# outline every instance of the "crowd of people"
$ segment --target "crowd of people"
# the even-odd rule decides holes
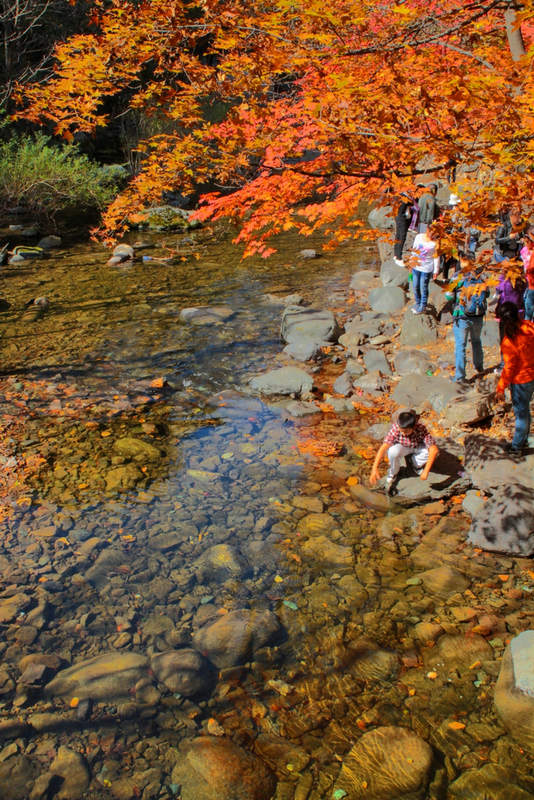
[[[495,232],[493,252],[494,271],[498,273],[498,280],[488,281],[482,259],[476,259],[481,236],[479,230],[456,219],[454,209],[461,200],[452,193],[448,201],[449,217],[461,233],[461,245],[452,253],[440,253],[440,209],[436,199],[438,185],[425,186],[417,199],[407,192],[400,196],[395,219],[394,261],[398,266],[410,269],[414,301],[412,312],[418,316],[432,310],[428,305],[430,279],[439,280],[444,284],[446,307],[451,311],[455,345],[455,367],[453,381],[461,384],[466,382],[466,349],[470,340],[474,368],[478,377],[484,373],[484,357],[482,338],[484,320],[489,306],[499,323],[501,361],[495,370],[499,377],[496,394],[502,396],[509,387],[515,419],[515,428],[512,440],[506,446],[510,453],[520,455],[528,447],[531,419],[530,406],[534,391],[534,226],[524,220],[521,208],[513,206],[503,211]],[[379,480],[379,464],[387,456],[389,463],[386,485],[389,494],[395,484],[402,460],[407,459],[413,471],[425,480],[438,453],[434,440],[413,409],[398,415],[376,456],[370,479],[372,486]],[[407,249],[406,244],[410,231],[414,238]]]

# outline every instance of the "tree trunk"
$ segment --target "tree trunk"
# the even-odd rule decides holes
[[[504,15],[507,37],[510,51],[513,61],[518,61],[525,55],[526,51],[521,31],[516,18],[516,12],[514,8],[509,8],[505,11]]]

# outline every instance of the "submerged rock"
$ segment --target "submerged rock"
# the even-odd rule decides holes
[[[196,325],[206,325],[221,324],[232,318],[236,312],[230,306],[224,305],[206,306],[184,308],[180,313],[180,321],[190,323]]]
[[[345,757],[335,787],[346,792],[350,800],[409,800],[419,800],[425,797],[430,775],[432,760],[432,749],[425,741],[407,728],[387,726],[365,733]]]
[[[113,451],[126,458],[141,462],[158,462],[161,458],[161,453],[159,449],[152,444],[143,440],[128,436],[116,440],[113,445]]]
[[[60,800],[77,800],[83,797],[89,785],[90,780],[90,776],[88,768],[84,758],[79,753],[64,746],[60,746],[56,757],[52,762],[50,766],[50,774],[58,776],[62,778],[62,783],[59,790],[55,796]]]
[[[148,660],[146,656],[132,652],[128,653],[111,652],[81,662],[59,672],[51,682],[46,685],[45,692],[48,696],[69,697],[76,697],[80,699],[109,700],[131,696],[137,682],[147,676]]]
[[[172,782],[180,787],[181,800],[272,800],[276,787],[276,778],[261,759],[239,747],[226,738],[200,737],[185,744],[185,756],[180,758],[172,773]]]
[[[129,463],[112,468],[108,471],[105,477],[106,483],[106,490],[111,492],[120,491],[127,491],[131,489],[144,477],[143,474],[134,464]]]
[[[448,789],[451,800],[481,800],[486,797],[492,800],[532,800],[533,794],[517,785],[517,776],[515,772],[497,764],[487,764],[478,769],[470,769],[465,772],[449,785]]]
[[[204,658],[195,650],[188,648],[180,650],[174,650],[156,654],[152,656],[150,666],[157,680],[164,684],[171,692],[180,694],[186,697],[191,697],[209,694],[213,685],[213,674]]]
[[[295,306],[289,306],[283,311],[280,334],[282,341],[290,345],[312,344],[319,346],[337,341],[342,329],[331,311]]]
[[[216,621],[203,627],[194,634],[193,639],[194,646],[200,653],[204,654],[219,668],[224,668],[244,664],[253,654],[255,650],[272,641],[280,634],[281,628],[277,617],[270,611],[254,611],[247,609],[241,609],[227,613]]]
[[[252,389],[266,395],[292,395],[306,397],[310,396],[313,386],[313,381],[312,377],[302,370],[295,367],[284,367],[279,369],[273,370],[251,379],[249,384]]]

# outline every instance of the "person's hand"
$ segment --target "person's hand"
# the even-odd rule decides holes
[[[373,468],[370,475],[370,485],[373,486],[376,484],[380,477],[378,470],[378,468]]]

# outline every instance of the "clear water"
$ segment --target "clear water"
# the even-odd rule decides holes
[[[363,732],[381,724],[407,726],[432,742],[438,755],[430,797],[445,797],[448,782],[488,760],[516,767],[513,747],[496,720],[489,697],[479,698],[471,676],[445,681],[434,695],[413,674],[425,655],[412,630],[430,608],[419,584],[406,584],[418,570],[407,556],[436,520],[411,510],[403,519],[405,540],[377,538],[378,515],[352,503],[345,479],[362,465],[352,450],[340,458],[314,456],[313,439],[367,440],[360,433],[375,418],[290,421],[276,408],[237,393],[249,376],[276,365],[281,308],[267,301],[264,294],[300,292],[318,307],[346,306],[350,274],[376,261],[373,249],[360,243],[318,260],[300,260],[297,251],[312,244],[287,237],[280,244],[281,254],[266,262],[242,262],[227,238],[208,240],[202,232],[196,240],[154,238],[153,257],[177,241],[185,256],[177,267],[150,261],[116,269],[105,266],[107,253],[93,245],[75,245],[42,262],[4,269],[3,294],[12,306],[0,319],[5,393],[1,412],[26,430],[21,445],[5,441],[4,461],[25,459],[38,468],[11,488],[3,521],[1,560],[5,597],[24,591],[30,602],[4,628],[0,651],[7,676],[17,683],[21,657],[34,652],[60,656],[64,667],[110,651],[152,654],[188,646],[197,629],[239,609],[274,612],[281,624],[279,636],[248,653],[246,665],[220,667],[212,690],[192,700],[167,690],[126,707],[124,700],[96,703],[83,715],[68,707],[73,698],[46,698],[41,689],[9,688],[0,698],[2,719],[48,713],[51,721],[21,745],[36,774],[46,772],[56,747],[65,743],[86,755],[91,783],[84,797],[113,797],[118,781],[154,769],[153,779],[130,796],[176,797],[168,751],[201,732],[226,733],[247,750],[259,752],[278,776],[277,799],[331,798],[342,758]],[[221,326],[184,324],[178,318],[182,307],[228,304],[236,314]],[[459,713],[468,721],[487,724],[486,735],[470,739],[445,727]],[[115,443],[131,436],[157,449],[134,460]],[[23,307],[31,298],[46,295],[51,307],[36,321]],[[129,463],[135,473],[128,490],[115,492],[113,480]],[[31,613],[45,596],[48,606],[44,622]],[[73,727],[63,731],[59,722],[70,715]],[[482,675],[482,690],[495,676]],[[403,660],[391,668],[390,653]],[[322,509],[329,517],[309,517]]]

